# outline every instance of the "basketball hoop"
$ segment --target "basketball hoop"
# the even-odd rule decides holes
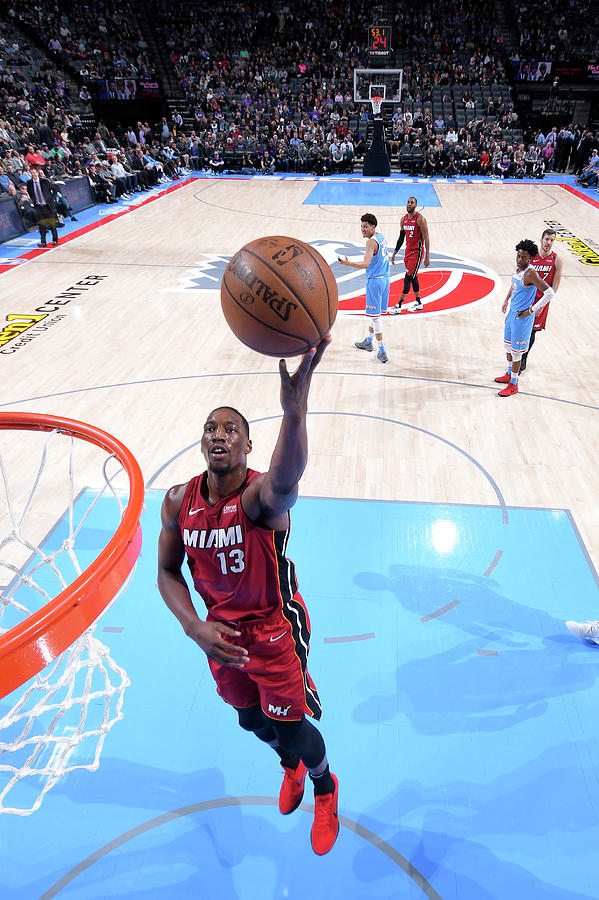
[[[383,100],[382,96],[375,95],[370,98],[371,106],[372,104],[373,115],[378,116],[380,113]]]
[[[0,534],[0,572],[9,572],[9,584],[0,586],[0,699],[24,686],[9,712],[0,715],[0,775],[9,782],[0,788],[0,812],[26,815],[38,808],[45,794],[64,774],[75,768],[96,769],[106,733],[121,717],[123,694],[130,681],[126,673],[110,658],[109,649],[92,635],[96,620],[126,587],[141,548],[140,518],[144,495],[143,475],[135,457],[119,440],[94,426],[61,417],[20,413],[0,413],[0,431],[46,432],[39,462],[31,462],[33,474],[22,475],[25,437],[20,441],[14,464],[17,484],[11,485],[5,460],[0,452],[0,480],[6,495],[6,515],[0,506],[3,527],[8,522],[8,534]],[[117,525],[114,535],[94,561],[83,570],[76,555],[88,552],[85,541],[76,539],[100,498],[106,494],[117,503],[112,516]],[[78,511],[84,500],[75,491],[75,443],[84,455],[94,455],[96,447],[103,451],[103,484],[83,514]],[[41,512],[35,517],[31,509],[53,500],[62,489],[68,497],[68,512],[58,517],[53,510],[53,527],[62,517],[66,539],[53,552],[45,549],[45,539],[29,536],[30,520],[47,535]],[[30,778],[24,795],[30,794],[32,775],[37,797],[28,796],[24,808],[3,805],[8,791]],[[87,763],[68,766],[68,759],[86,737],[95,741]],[[130,483],[126,507],[113,485],[124,469]],[[54,469],[68,467],[67,485],[58,485]],[[103,706],[99,723],[87,721],[88,706],[91,720]],[[52,440],[62,445],[52,453],[47,447]],[[62,590],[54,598],[52,585],[57,581]],[[118,463],[118,470],[109,475],[107,466]],[[52,484],[44,489],[44,470]],[[63,451],[63,435],[69,444],[68,454]],[[80,443],[95,445],[89,452]],[[22,508],[18,515],[15,508],[22,501]],[[29,555],[25,564],[19,557]]]

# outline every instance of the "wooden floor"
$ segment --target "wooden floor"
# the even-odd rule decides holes
[[[504,371],[501,305],[514,264],[516,242],[524,237],[538,240],[548,221],[556,222],[584,241],[597,232],[597,210],[557,185],[451,184],[434,185],[441,205],[423,209],[429,224],[432,251],[479,261],[499,275],[499,287],[488,298],[442,315],[404,315],[383,320],[388,365],[353,347],[365,332],[361,319],[340,314],[333,331],[333,342],[313,383],[310,420],[310,462],[300,487],[303,495],[570,508],[595,567],[599,567],[599,483],[596,460],[599,444],[597,348],[599,344],[598,267],[583,264],[564,241],[554,244],[564,261],[563,285],[551,306],[547,331],[539,336],[517,398],[499,399],[492,378]],[[210,255],[230,255],[247,241],[265,234],[284,234],[310,241],[361,243],[359,217],[366,210],[379,216],[379,229],[394,243],[403,207],[303,205],[315,183],[304,181],[255,181],[198,179],[155,202],[133,211],[1,276],[0,317],[56,307],[48,319],[65,316],[17,352],[0,355],[0,409],[58,414],[91,422],[113,433],[132,449],[152,487],[166,488],[203,468],[199,451],[181,452],[198,439],[205,414],[216,405],[235,404],[253,423],[253,467],[266,467],[279,422],[277,361],[251,353],[231,335],[221,313],[217,279],[213,291],[195,290],[193,279]],[[8,433],[1,437],[2,448],[18,482],[27,469],[22,439]],[[79,281],[86,290],[62,306],[52,302]],[[564,598],[564,618],[576,617],[575,598]],[[83,469],[83,481],[94,485],[99,473]]]

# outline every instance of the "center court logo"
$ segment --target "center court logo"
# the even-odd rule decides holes
[[[463,257],[431,251],[429,268],[421,267],[418,276],[424,309],[415,315],[443,314],[485,299],[490,296],[501,283],[499,276],[485,264]],[[337,256],[363,257],[364,245],[332,240],[313,240],[310,245],[319,251],[331,267],[339,288],[339,314],[347,316],[364,315],[366,281],[364,270],[349,269],[337,263]],[[180,280],[179,284],[164,290],[184,293],[190,290],[206,292],[219,290],[222,278],[231,256],[207,254],[189,274]],[[390,267],[391,286],[389,304],[393,307],[398,301],[402,292],[405,269],[403,263],[403,250],[397,256],[398,264]],[[415,295],[411,292],[406,301],[407,309],[402,309],[402,315],[412,315],[410,307]]]

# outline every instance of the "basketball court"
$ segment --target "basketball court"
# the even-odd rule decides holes
[[[88,212],[57,248],[43,253],[21,239],[2,246],[0,321],[24,326],[0,347],[1,410],[87,421],[122,441],[140,465],[147,493],[141,518],[144,545],[132,580],[95,628],[113,697],[95,772],[79,767],[60,777],[28,816],[46,782],[34,774],[14,782],[0,813],[0,889],[9,898],[298,898],[311,897],[575,900],[597,897],[594,861],[599,840],[599,729],[596,707],[599,649],[572,636],[562,622],[599,618],[599,482],[596,473],[599,320],[595,306],[599,274],[596,194],[556,179],[516,184],[470,180],[259,178],[196,177],[155,192],[148,202]],[[340,788],[341,833],[331,853],[320,859],[310,850],[311,796],[288,818],[277,813],[280,766],[273,752],[237,727],[235,714],[217,698],[205,658],[165,607],[156,588],[156,548],[163,491],[204,469],[198,443],[205,414],[218,405],[235,405],[251,421],[253,468],[266,469],[280,423],[277,361],[248,351],[229,331],[220,310],[219,285],[229,258],[249,240],[280,233],[314,245],[331,265],[339,284],[340,308],[331,345],[313,379],[308,420],[310,459],[294,510],[289,550],[312,621],[310,669],[323,701],[322,729]],[[421,273],[424,310],[383,318],[387,365],[353,347],[365,336],[363,276],[336,263],[337,255],[361,256],[360,215],[372,211],[392,247],[407,197],[414,194],[429,224],[432,265]],[[562,283],[514,398],[500,399],[493,378],[505,371],[502,305],[521,238],[538,240],[549,223],[559,232],[554,247],[565,263]],[[34,542],[50,555],[70,532],[64,454],[50,452],[31,520]],[[25,505],[39,468],[35,435],[0,430],[0,447],[16,510]],[[118,524],[113,498],[101,496],[81,531],[83,568],[103,549]],[[77,451],[73,516],[83,516],[105,481],[95,452]],[[61,754],[48,745],[40,755],[45,769],[91,765],[98,742],[92,737]],[[15,732],[0,732],[0,795],[10,774],[3,769]],[[78,709],[65,712],[55,728],[65,739],[77,729]],[[14,708],[23,687],[0,700],[0,719]],[[401,294],[402,264],[392,270],[392,298]],[[103,721],[104,694],[89,707]],[[116,495],[127,494],[127,479],[114,480]]]

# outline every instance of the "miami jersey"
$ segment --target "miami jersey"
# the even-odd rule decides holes
[[[539,254],[535,255],[530,261],[530,265],[536,270],[540,278],[552,287],[556,269],[556,253],[552,251],[546,257]],[[536,295],[536,300],[540,299],[542,292],[538,288]]]
[[[535,301],[535,297],[537,288],[534,284],[528,286],[524,285],[523,280],[525,274],[533,266],[529,265],[525,270],[520,271],[514,270],[511,283],[512,291],[510,305],[510,313],[522,311],[532,306]]]
[[[202,597],[211,616],[223,622],[255,622],[272,616],[291,600],[298,590],[294,565],[285,555],[290,529],[278,532],[255,525],[243,512],[241,500],[244,489],[260,473],[249,469],[247,479],[239,489],[213,506],[209,505],[206,481],[207,473],[192,478],[187,486],[179,515],[179,524],[195,588]]]
[[[541,279],[545,281],[548,285],[552,286],[556,270],[556,262],[557,254],[552,251],[546,256],[539,254],[535,255],[531,260],[530,264],[534,267]],[[540,309],[536,311],[533,330],[538,331],[543,330],[546,326],[549,308],[549,302]],[[538,289],[536,293],[535,302],[540,298],[542,292]]]
[[[377,241],[378,247],[378,251],[373,257],[366,270],[366,279],[377,277],[389,277],[389,253],[386,239],[381,233],[374,233],[373,238]]]
[[[420,249],[423,243],[421,230],[418,224],[419,212],[412,215],[406,213],[401,220],[401,230],[405,231],[406,239],[406,252]]]

